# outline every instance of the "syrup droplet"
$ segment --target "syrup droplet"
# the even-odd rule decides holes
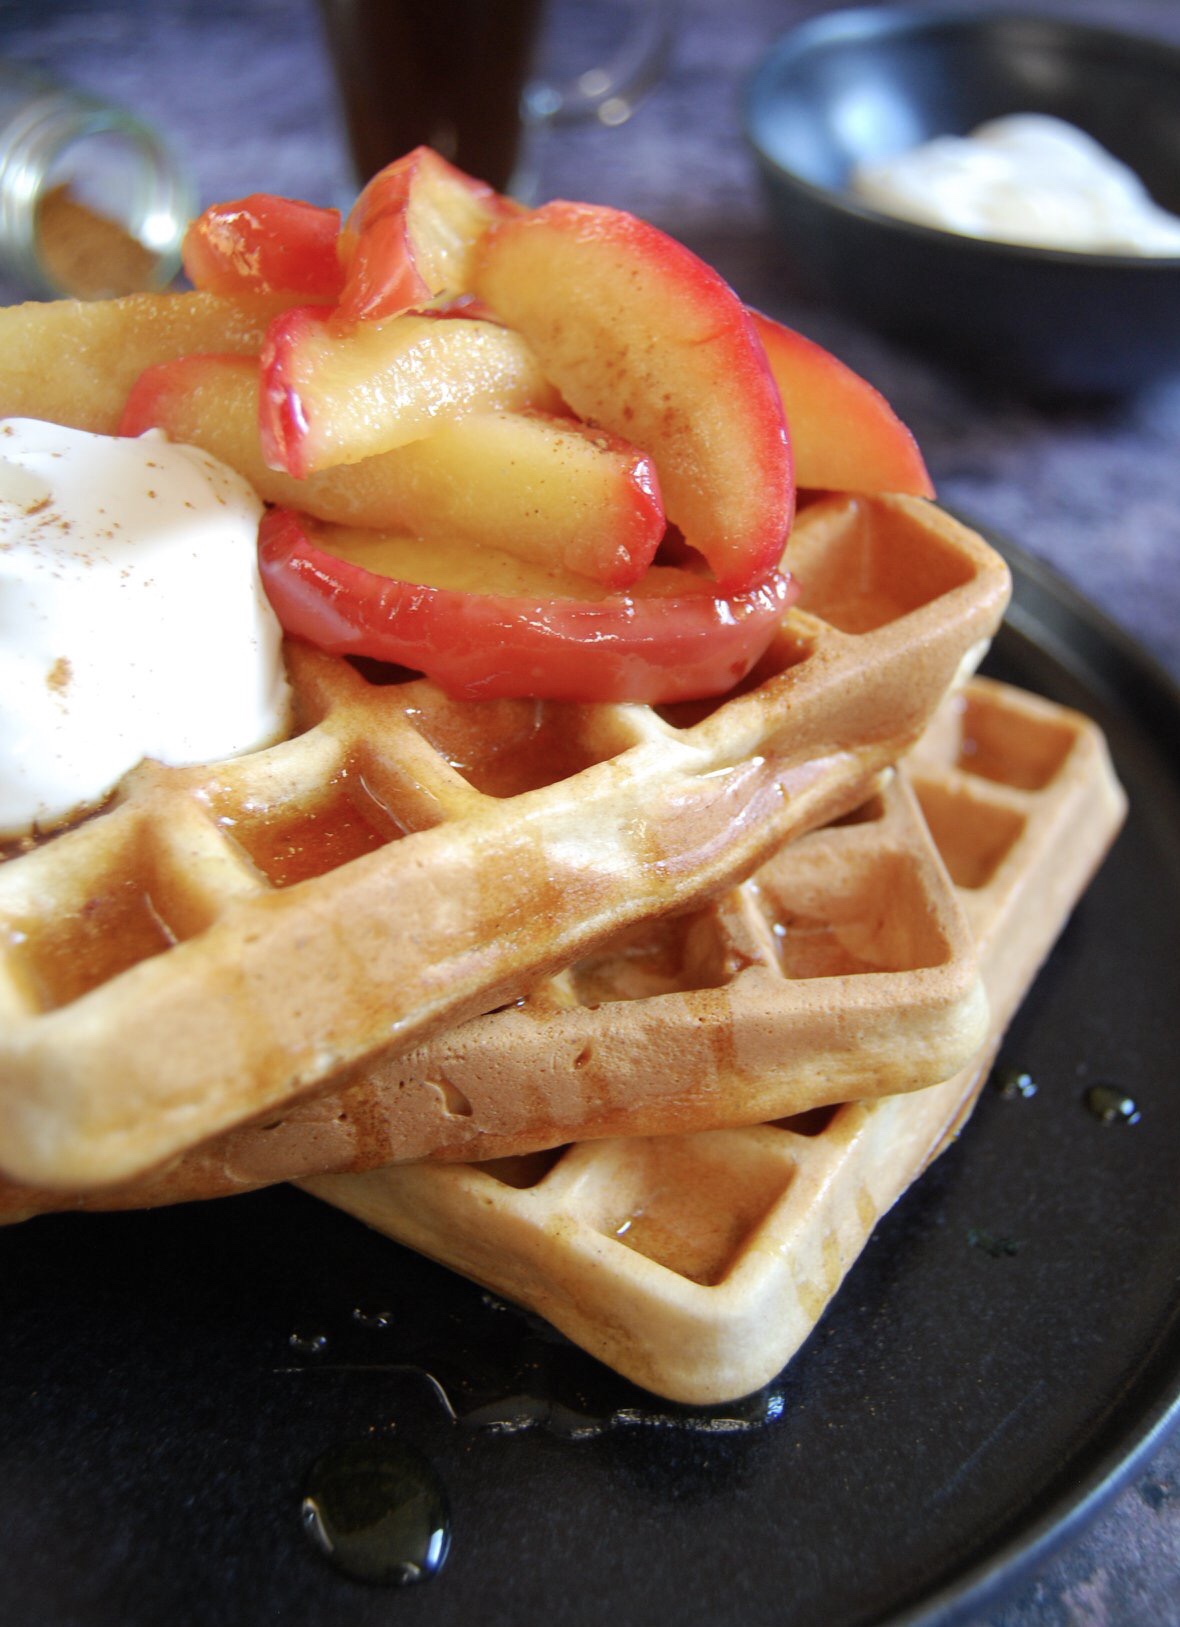
[[[450,1544],[450,1517],[446,1494],[432,1466],[415,1449],[400,1441],[372,1441],[342,1444],[322,1454],[308,1475],[302,1506],[302,1523],[310,1538],[336,1568],[356,1580],[399,1586],[429,1580],[443,1567]]]
[[[561,1440],[594,1439],[620,1429],[671,1430],[702,1434],[735,1434],[752,1432],[781,1417],[785,1404],[782,1392],[762,1390],[723,1409],[671,1408],[667,1410],[643,1406],[620,1406],[601,1413],[581,1411],[549,1398],[523,1393],[478,1406],[462,1414],[462,1425],[498,1435],[516,1434],[540,1427]]]
[[[996,1082],[999,1093],[1004,1099],[1029,1099],[1037,1094],[1037,1085],[1028,1072],[1015,1068],[1006,1068],[999,1073]]]
[[[515,1434],[537,1427],[543,1427],[559,1439],[574,1440],[593,1438],[602,1434],[607,1426],[606,1421],[542,1396],[519,1394],[473,1409],[463,1415],[462,1421],[465,1426],[496,1434],[506,1435]]]
[[[353,1321],[366,1328],[381,1330],[387,1329],[395,1325],[395,1317],[393,1312],[384,1309],[370,1310],[363,1307],[355,1307],[352,1312]]]
[[[1085,1106],[1103,1123],[1134,1125],[1140,1121],[1141,1113],[1134,1100],[1116,1087],[1102,1084],[1090,1087],[1084,1094]]]
[[[327,1336],[322,1332],[299,1329],[289,1334],[288,1345],[292,1350],[302,1355],[319,1356],[326,1350],[329,1342]]]

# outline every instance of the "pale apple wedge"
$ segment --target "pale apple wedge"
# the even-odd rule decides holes
[[[438,299],[450,299],[470,291],[471,254],[475,243],[496,217],[517,208],[486,185],[449,164],[430,148],[420,146],[380,171],[364,187],[344,224],[339,253],[348,273],[338,311],[341,321],[378,320]]]
[[[932,498],[936,493],[915,438],[876,388],[819,344],[753,310],[750,314],[783,402],[790,433],[796,483],[800,487],[862,494],[893,493]]]
[[[666,529],[657,475],[651,457],[608,432],[590,428],[573,419],[534,414],[502,413],[469,415],[375,461],[387,468],[400,511],[399,526],[418,536],[445,536],[505,553],[547,569],[561,569],[616,591],[632,586],[649,567]]]
[[[605,208],[559,202],[494,223],[475,250],[473,289],[507,324],[526,339],[549,377],[577,416],[622,435],[653,453],[669,517],[709,563],[723,591],[740,591],[765,573],[781,556],[793,513],[793,477],[783,409],[761,346],[742,304],[725,282],[684,247],[633,216]]]
[[[182,246],[183,269],[196,288],[231,297],[278,293],[288,296],[288,303],[337,303],[344,285],[344,270],[337,252],[341,226],[340,211],[268,194],[254,194],[241,199],[212,205],[188,226]]]
[[[146,367],[195,352],[214,351],[257,356],[271,320],[285,303],[278,298],[229,301],[208,292],[176,294],[137,294],[109,301],[29,303],[0,309],[0,352],[4,359],[0,396],[0,417],[26,416],[102,434],[116,434],[129,390]]]
[[[501,409],[557,411],[562,403],[525,340],[497,323],[456,316],[399,315],[382,322],[367,322],[341,329],[321,307],[298,307],[285,312],[271,325],[263,347],[259,423],[263,455],[270,465],[299,477],[336,465],[353,463],[421,438],[444,423],[470,413]]]
[[[651,458],[613,436],[567,419],[509,413],[477,414],[442,427],[421,440],[352,465],[331,468],[302,479],[271,469],[263,459],[258,431],[259,365],[251,358],[198,354],[146,370],[130,392],[118,431],[130,436],[158,427],[175,441],[200,447],[241,473],[265,501],[298,508],[324,521],[427,535],[444,535],[480,548],[491,547],[619,589],[632,584],[649,565],[666,527]]]

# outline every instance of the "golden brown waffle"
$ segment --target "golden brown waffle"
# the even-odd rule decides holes
[[[666,709],[503,702],[451,703],[426,681],[375,685],[347,662],[291,649],[300,734],[271,750],[196,770],[143,765],[126,779],[111,810],[0,867],[0,1163],[14,1180],[77,1190],[130,1178],[234,1125],[286,1106],[301,1093],[340,1083],[453,1023],[520,998],[533,984],[643,919],[688,908],[754,870],[783,840],[855,807],[878,773],[916,739],[957,674],[976,657],[1000,620],[1009,590],[1005,565],[979,538],[931,505],[912,499],[827,499],[802,513],[792,543],[792,566],[807,588],[751,681],[718,704]]]
[[[575,1145],[552,1155],[481,1166],[409,1165],[357,1175],[324,1175],[303,1183],[309,1191],[542,1315],[607,1364],[654,1392],[685,1403],[717,1403],[750,1392],[773,1379],[805,1339],[883,1213],[956,1132],[970,1111],[1006,1024],[1121,822],[1125,805],[1098,729],[1077,715],[1004,686],[977,681],[949,721],[924,742],[909,772],[973,922],[993,1010],[992,1035],[977,1061],[944,1084],[776,1123],[683,1136],[621,1139]]]
[[[344,1088],[301,1101],[278,1119],[241,1127],[188,1152],[161,1172],[86,1196],[0,1185],[0,1215],[15,1218],[57,1207],[133,1207],[213,1197],[312,1174],[361,1170],[414,1158],[503,1157],[616,1134],[661,1134],[750,1123],[837,1102],[940,1082],[968,1061],[986,1037],[988,1013],[973,937],[907,781],[891,776],[880,794],[846,820],[788,842],[750,879],[687,915],[644,923],[593,957],[549,978],[517,1006],[471,1020]]]

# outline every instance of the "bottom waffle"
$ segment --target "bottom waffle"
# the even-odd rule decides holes
[[[606,1364],[655,1393],[690,1405],[728,1401],[769,1383],[802,1344],[885,1211],[957,1132],[973,1106],[1007,1023],[1122,821],[1125,805],[1098,729],[1078,715],[1005,686],[979,680],[915,753],[907,772],[972,923],[992,1011],[992,1032],[975,1062],[951,1079],[914,1093],[850,1104],[755,1127],[584,1143],[532,1158],[464,1166],[414,1165],[306,1180],[304,1189],[538,1313]]]

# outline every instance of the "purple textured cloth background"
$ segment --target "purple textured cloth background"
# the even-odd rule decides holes
[[[575,127],[550,135],[535,150],[538,195],[584,198],[635,210],[681,238],[716,265],[746,299],[807,332],[877,383],[917,434],[943,500],[1009,537],[1056,569],[1152,652],[1176,680],[1180,675],[1180,375],[1117,405],[1040,410],[1013,398],[982,395],[935,364],[902,352],[826,308],[789,299],[740,126],[740,87],[762,52],[786,27],[829,8],[812,0],[687,0],[671,73],[623,128]],[[353,188],[313,0],[0,0],[0,55],[35,63],[135,110],[169,136],[195,175],[202,203],[264,189],[329,204],[347,201]],[[1180,1622],[1180,1442],[1174,1437],[1085,1533],[1010,1601],[991,1610],[972,1627],[1163,1627]],[[554,0],[548,42],[549,57],[571,73],[598,57],[627,17],[627,0]],[[1038,10],[1120,26],[1180,43],[1180,6],[1168,0],[1040,0]],[[0,301],[21,297],[21,290],[0,283]]]

